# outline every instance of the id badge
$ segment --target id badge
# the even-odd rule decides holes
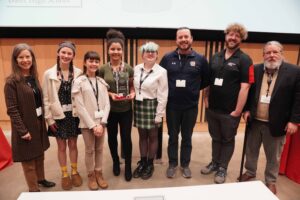
[[[186,80],[176,80],[176,87],[186,87]]]
[[[138,93],[136,93],[135,99],[138,101],[143,101],[143,97],[141,93],[140,95],[139,91]]]
[[[68,104],[66,105],[62,105],[63,112],[67,112],[72,111],[72,104]]]
[[[260,99],[260,102],[263,103],[269,104],[271,99],[271,96],[269,95],[270,96],[262,95]]]
[[[36,108],[36,112],[37,116],[38,117],[42,115],[42,107],[38,107],[40,108]]]
[[[100,111],[95,111],[95,119],[98,119],[103,117],[104,113],[102,110]]]
[[[223,84],[223,79],[221,78],[215,78],[214,85],[218,86],[222,86]]]

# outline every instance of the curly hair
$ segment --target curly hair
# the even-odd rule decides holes
[[[230,32],[232,31],[233,32],[239,33],[240,36],[242,40],[246,40],[248,36],[248,33],[245,27],[241,24],[237,23],[233,23],[233,24],[228,25],[224,32],[226,35]]]
[[[107,33],[106,32],[107,44],[107,49],[109,49],[109,47],[110,47],[112,43],[119,43],[122,47],[122,49],[124,49],[124,45],[125,37],[122,32],[115,29],[109,29]]]

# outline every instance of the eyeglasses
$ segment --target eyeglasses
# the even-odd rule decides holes
[[[156,51],[146,50],[145,53],[151,54],[149,53],[153,54],[157,52]]]

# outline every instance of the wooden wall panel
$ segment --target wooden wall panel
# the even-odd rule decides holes
[[[292,63],[297,65],[297,63],[299,52],[300,45],[284,45],[284,53],[285,61]]]
[[[100,55],[102,64],[105,56],[105,62],[107,62],[107,50],[103,51],[103,45],[106,46],[106,40],[101,38],[97,39],[71,39],[67,38],[45,39],[28,39],[18,38],[11,39],[0,38],[0,88],[1,90],[0,101],[4,102],[3,87],[4,87],[5,79],[10,73],[11,69],[11,55],[14,45],[18,43],[25,42],[32,46],[37,58],[38,69],[40,80],[42,80],[42,76],[45,70],[54,65],[56,61],[56,53],[59,43],[66,40],[70,40],[76,44],[76,56],[74,60],[74,64],[82,69],[83,57],[86,51],[91,50],[97,51]],[[131,60],[134,66],[142,62],[141,55],[138,48],[147,41],[151,41],[146,39],[128,39],[126,46],[127,57],[125,58],[129,64]],[[193,49],[206,56],[208,60],[215,52],[220,51],[225,42],[222,41],[193,41]],[[258,43],[243,43],[241,48],[245,52],[250,55],[254,63],[260,63],[263,61],[262,54],[262,49],[264,44]],[[156,40],[150,40],[155,42],[160,46],[158,54],[159,57],[157,62],[159,63],[162,57],[168,52],[172,51],[177,48],[175,40]],[[284,47],[284,54],[286,61],[297,65],[300,45],[295,45],[285,44]],[[202,91],[200,94],[199,107],[199,114],[196,122],[205,122],[205,111],[203,103]],[[6,113],[6,108],[3,102],[0,106],[0,126],[10,121]]]
[[[264,44],[256,43],[243,43],[241,47],[241,49],[249,55],[252,59],[254,64],[262,63],[263,61],[263,50]],[[300,45],[295,45],[285,44],[287,45],[282,45],[284,46],[284,50],[283,52],[285,59],[285,61],[297,65],[298,53]]]
[[[256,64],[261,63],[263,58],[262,56],[262,54],[263,56],[262,51],[264,44],[252,43],[242,43],[241,48],[241,50],[248,54],[252,59],[254,64]]]
[[[83,61],[83,57],[86,51],[92,50],[97,51],[102,58],[103,50],[102,39],[70,39],[66,38],[56,39],[8,39],[2,38],[0,41],[0,78],[1,78],[0,82],[1,92],[0,101],[4,102],[4,97],[3,90],[5,82],[5,78],[11,73],[11,55],[15,44],[27,42],[32,47],[36,57],[37,61],[39,78],[41,82],[44,71],[52,66],[56,63],[56,59],[58,44],[63,41],[69,40],[75,43],[76,47],[76,55],[74,61],[74,65],[82,69]],[[6,107],[4,103],[0,105],[0,122],[10,120],[6,114]]]

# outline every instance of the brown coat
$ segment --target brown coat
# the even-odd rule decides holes
[[[23,81],[18,81],[13,78],[8,78],[5,84],[4,90],[7,109],[7,113],[10,117],[11,121],[11,126],[12,134],[11,139],[13,158],[14,162],[19,162],[31,160],[43,155],[44,151],[49,148],[50,145],[46,130],[45,121],[43,118],[40,120],[37,118],[34,94],[31,88]],[[30,141],[25,140],[20,137],[24,135],[28,132],[31,134],[32,138]]]

